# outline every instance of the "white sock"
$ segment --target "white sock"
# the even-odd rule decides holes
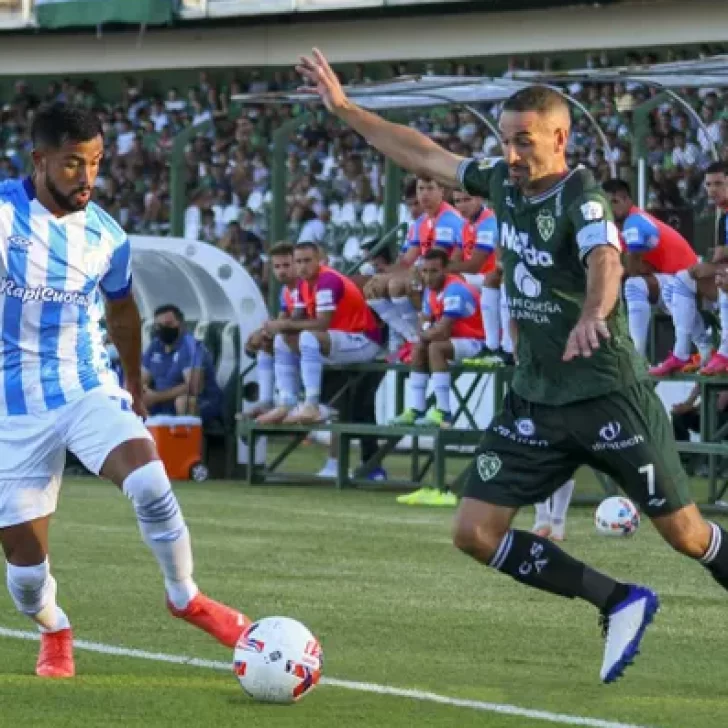
[[[545,501],[534,504],[536,513],[535,518],[535,526],[549,525],[551,521],[550,508],[550,499]]]
[[[500,288],[493,288],[483,287],[481,295],[481,307],[485,332],[485,343],[488,349],[495,351],[500,348],[501,336],[501,316],[500,301],[501,295]]]
[[[567,513],[573,493],[575,485],[574,479],[570,479],[561,486],[551,497],[551,519],[553,523],[560,524],[565,523]]]
[[[123,482],[122,491],[133,503],[142,537],[155,556],[163,574],[167,595],[176,609],[184,609],[199,591],[192,577],[193,563],[190,535],[163,465],[160,461],[153,461],[131,472]]]
[[[392,300],[397,316],[401,322],[402,334],[408,342],[414,343],[418,341],[418,330],[417,326],[418,318],[418,312],[407,297],[399,297]]]
[[[272,404],[274,400],[274,359],[272,355],[264,351],[258,351],[256,355],[258,384],[259,388],[259,396],[258,400],[260,404]]]
[[[318,406],[320,399],[323,371],[323,359],[319,340],[311,331],[302,331],[299,338],[299,346],[301,354],[301,369],[306,403]]]
[[[690,277],[687,271],[681,271],[676,274],[672,291],[672,309],[675,332],[675,342],[673,353],[679,359],[686,360],[690,358],[694,330],[697,324],[696,319],[702,320],[697,309],[697,282]]]
[[[721,337],[719,349],[719,353],[724,356],[728,357],[728,294],[721,290],[719,290],[718,298],[719,302],[719,316],[721,328]]]
[[[8,563],[6,574],[8,590],[18,610],[35,621],[42,632],[55,632],[70,628],[70,623],[67,616],[56,603],[56,582],[51,573],[47,557],[41,564],[30,566],[16,566]]]
[[[624,290],[628,314],[629,331],[638,353],[644,356],[646,353],[650,322],[651,308],[649,301],[649,290],[645,279],[641,277],[630,277],[625,281]]]
[[[275,378],[281,404],[288,406],[296,405],[300,388],[300,357],[290,349],[282,335],[278,334],[274,339],[274,364]]]
[[[513,353],[513,344],[510,331],[510,316],[505,286],[502,284],[500,292],[500,310],[501,332],[501,347],[504,352],[511,354]]]
[[[433,372],[432,377],[437,409],[450,414],[450,398],[451,376],[449,372]]]
[[[408,382],[410,391],[411,408],[419,412],[424,412],[426,408],[426,392],[429,378],[429,374],[425,372],[419,372],[415,371],[410,374]]]

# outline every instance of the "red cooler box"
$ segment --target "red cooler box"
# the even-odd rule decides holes
[[[194,480],[200,482],[206,480],[209,474],[208,470],[202,461],[202,422],[199,417],[189,416],[156,415],[147,419],[145,424],[155,441],[161,459],[171,480]]]

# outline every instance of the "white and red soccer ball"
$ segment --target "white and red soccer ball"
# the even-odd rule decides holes
[[[594,519],[597,532],[605,536],[624,537],[634,535],[640,523],[640,514],[632,501],[622,496],[613,496],[602,501],[596,510]]]
[[[298,701],[310,692],[319,682],[322,674],[323,656],[319,642],[303,624],[288,617],[268,617],[253,623],[241,636],[234,651],[234,671],[244,691],[251,697],[261,702],[288,704]]]

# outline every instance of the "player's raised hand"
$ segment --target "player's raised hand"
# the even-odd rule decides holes
[[[600,347],[600,339],[608,340],[611,335],[604,319],[588,316],[582,316],[572,330],[569,336],[562,359],[564,361],[570,361],[578,357],[589,357]]]
[[[347,102],[347,97],[335,73],[322,53],[315,47],[312,52],[312,57],[302,56],[296,70],[310,85],[300,87],[299,91],[319,95],[329,111],[334,112],[338,109],[345,107]]]

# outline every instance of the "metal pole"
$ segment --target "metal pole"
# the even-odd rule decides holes
[[[192,138],[211,129],[214,124],[210,119],[198,125],[186,128],[175,137],[170,156],[170,199],[171,209],[170,213],[172,237],[184,237],[184,221],[186,202],[186,188],[184,176],[185,160],[184,155],[186,146]]]
[[[385,160],[384,216],[384,230],[391,230],[397,226],[399,222],[399,213],[402,195],[401,191],[403,174],[401,168],[396,165],[388,156]],[[390,249],[396,259],[396,236],[390,243]]]
[[[640,209],[645,209],[647,200],[647,165],[645,157],[639,157],[637,168],[638,174],[638,182],[637,189],[638,197],[637,204]]]
[[[291,137],[299,127],[309,121],[313,115],[310,111],[288,121],[276,130],[272,137],[273,149],[271,171],[271,184],[272,200],[269,225],[268,245],[285,240],[287,234],[286,184],[287,180],[286,151]],[[271,314],[277,313],[279,306],[280,285],[272,274],[271,268],[268,285],[268,307]]]

